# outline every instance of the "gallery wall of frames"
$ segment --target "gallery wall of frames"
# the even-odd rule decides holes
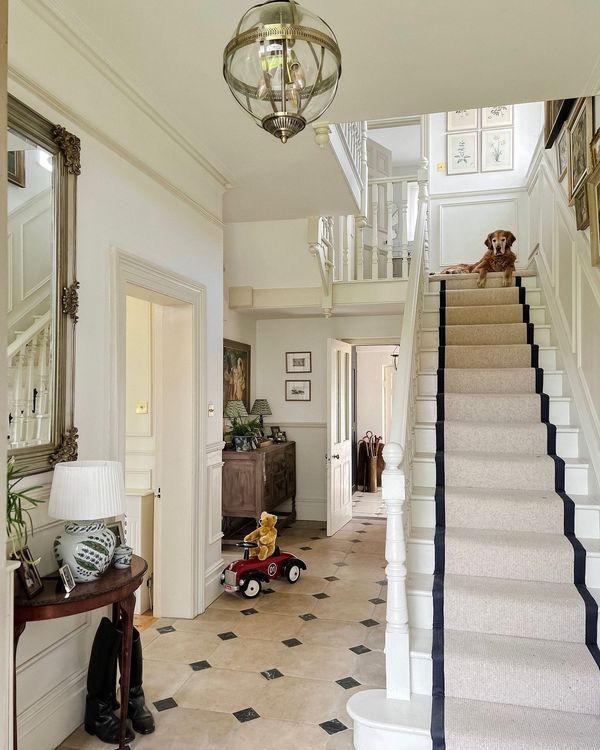
[[[466,109],[447,112],[446,134],[447,146],[447,175],[454,175],[484,172],[512,171],[514,160],[514,105],[497,105],[478,109]]]

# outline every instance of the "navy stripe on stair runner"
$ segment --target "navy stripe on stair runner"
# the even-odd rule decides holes
[[[446,280],[440,281],[440,341],[437,379],[438,383],[436,433],[436,482],[435,497],[436,523],[434,543],[435,555],[434,581],[432,590],[433,606],[432,655],[432,708],[431,733],[433,750],[445,750],[444,695],[445,691],[444,676],[444,581],[445,559],[445,492],[444,459],[444,431],[445,405],[444,390],[446,299]]]

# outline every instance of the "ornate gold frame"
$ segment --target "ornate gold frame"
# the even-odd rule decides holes
[[[57,462],[76,459],[78,431],[73,423],[74,399],[75,327],[77,319],[79,285],[76,279],[76,258],[75,247],[76,225],[76,197],[77,177],[80,173],[80,140],[64,128],[49,121],[9,94],[8,99],[8,126],[50,152],[54,158],[54,186],[55,246],[53,292],[55,306],[53,340],[54,393],[51,438],[48,444],[8,450],[8,454],[15,456],[20,472],[34,474],[51,470]]]

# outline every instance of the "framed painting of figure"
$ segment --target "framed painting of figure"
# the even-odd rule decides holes
[[[251,361],[251,346],[246,344],[225,339],[223,343],[223,407],[230,401],[242,401],[249,413],[250,411]]]
[[[590,163],[590,145],[593,133],[593,111],[591,98],[582,98],[578,102],[569,123],[570,152],[569,169],[569,191],[570,201],[572,206],[576,194],[588,175]]]

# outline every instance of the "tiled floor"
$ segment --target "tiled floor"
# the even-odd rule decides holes
[[[353,510],[353,518],[387,518],[387,511],[385,503],[382,499],[382,491],[380,487],[377,492],[373,493],[359,491],[355,492],[352,498]]]
[[[131,748],[143,750],[258,750],[266,746],[299,750],[350,750],[352,746],[351,721],[344,706],[352,693],[368,688],[384,686],[385,561],[384,556],[385,522],[378,520],[355,519],[331,539],[326,537],[322,523],[299,522],[279,535],[280,547],[304,559],[308,568],[294,586],[284,581],[272,582],[271,591],[252,601],[225,593],[196,620],[158,620],[144,631],[144,686],[148,704],[155,713],[157,728],[153,735],[136,738]],[[109,747],[78,729],[60,746],[60,750],[98,750]]]

